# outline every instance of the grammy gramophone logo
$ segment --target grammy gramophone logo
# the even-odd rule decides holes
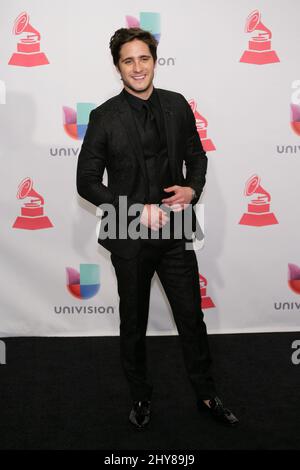
[[[259,10],[255,10],[246,18],[245,33],[253,33],[248,43],[248,49],[244,51],[244,52],[240,59],[240,62],[259,65],[274,63],[280,61],[275,51],[271,49],[271,43],[272,33],[261,21],[261,15]]]
[[[38,193],[33,189],[33,182],[31,178],[27,177],[20,184],[18,188],[17,195],[17,199],[24,199],[28,198],[21,208],[21,215],[17,217],[13,225],[13,228],[21,229],[32,230],[44,229],[54,227],[48,217],[44,215],[44,198]]]
[[[40,51],[40,44],[41,34],[34,28],[33,28],[29,22],[29,17],[26,12],[22,12],[15,20],[12,33],[20,37],[17,44],[17,52],[13,53],[8,64],[11,65],[29,67],[44,65],[48,64],[49,62],[45,54]]]
[[[252,196],[251,200],[248,204],[248,211],[245,213],[243,215],[238,224],[244,225],[253,226],[265,226],[269,225],[278,224],[278,222],[274,214],[270,210],[270,205],[271,197],[269,193],[260,185],[260,179],[258,175],[254,175],[246,182],[245,189],[245,196]]]
[[[216,149],[212,141],[212,140],[207,137],[207,128],[208,122],[197,110],[197,105],[196,101],[192,99],[188,101],[191,108],[194,114],[195,119],[196,123],[197,132],[198,132],[202,145],[205,151],[211,151],[216,150]]]
[[[207,279],[199,273],[200,295],[201,293],[201,307],[202,309],[213,308],[215,307],[215,305],[211,298],[208,296],[206,291],[207,289]]]

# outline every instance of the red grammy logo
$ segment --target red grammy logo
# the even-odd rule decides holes
[[[271,42],[272,34],[270,30],[260,21],[261,15],[259,10],[255,10],[246,18],[245,33],[255,33],[257,34],[252,36],[248,43],[248,49],[243,54],[239,62],[241,62],[260,65],[272,63],[279,62],[279,59],[275,51],[271,49]]]
[[[53,226],[48,217],[44,215],[44,200],[42,196],[33,189],[33,183],[30,177],[26,177],[20,184],[18,188],[17,197],[19,199],[24,199],[28,197],[31,197],[30,201],[24,204],[21,208],[21,216],[17,217],[14,223],[13,228],[32,230],[43,229],[49,228]]]
[[[17,44],[17,52],[13,53],[9,62],[9,65],[21,66],[28,67],[44,65],[48,64],[49,62],[46,56],[43,52],[40,52],[40,40],[41,36],[39,32],[30,25],[28,13],[24,12],[19,15],[15,21],[13,29],[13,34],[18,35],[24,33]]]
[[[188,100],[189,104],[194,114],[196,123],[197,130],[203,147],[205,151],[211,151],[215,150],[215,147],[211,139],[207,138],[207,126],[208,122],[207,121],[197,110],[197,104],[195,100]]]
[[[202,309],[213,308],[215,307],[215,305],[210,297],[206,295],[206,292],[207,282],[206,278],[199,273],[200,292],[201,296],[201,305]]]
[[[260,185],[260,179],[258,175],[254,175],[246,182],[245,191],[245,196],[255,196],[248,204],[248,212],[243,214],[239,224],[251,226],[265,226],[269,225],[278,224],[278,222],[274,214],[270,210],[270,205],[271,197],[269,193]]]

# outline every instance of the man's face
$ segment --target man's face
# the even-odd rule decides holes
[[[136,39],[124,44],[120,50],[120,58],[117,67],[123,81],[124,86],[127,91],[141,98],[147,95],[153,88],[153,81],[155,64],[148,45],[145,42]]]

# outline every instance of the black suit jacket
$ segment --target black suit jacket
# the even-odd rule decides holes
[[[131,109],[122,90],[120,94],[110,99],[91,112],[88,126],[79,156],[77,171],[77,189],[80,196],[97,206],[107,202],[113,204],[118,212],[118,197],[126,194],[129,205],[136,203],[144,204],[146,200],[147,177],[143,151]],[[207,158],[198,135],[192,110],[183,96],[178,93],[160,89],[156,89],[160,102],[163,114],[166,132],[169,163],[173,184],[192,187],[196,192],[198,197],[192,203],[197,203],[204,185],[207,166]],[[140,245],[140,240],[107,238],[98,242],[108,250],[124,258],[130,258],[137,255]],[[102,183],[105,168],[107,172],[107,186]],[[186,167],[186,176],[182,175],[184,162]]]

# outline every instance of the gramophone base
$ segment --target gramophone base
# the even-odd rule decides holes
[[[243,225],[252,226],[264,226],[278,224],[278,222],[274,214],[273,213],[257,214],[245,213],[242,217],[239,223],[239,224]]]
[[[211,139],[201,139],[201,142],[203,146],[204,151],[212,151],[216,150],[216,149]]]
[[[14,53],[11,58],[8,64],[11,65],[28,67],[39,66],[49,64],[49,62],[46,56],[43,52],[38,52],[40,53],[32,53],[28,54],[22,53]]]
[[[202,297],[201,300],[201,308],[203,309],[214,308],[215,306],[215,305],[210,297]]]
[[[54,227],[47,216],[37,217],[22,217],[18,216],[13,226],[13,228],[29,230],[33,230],[44,229]]]
[[[272,50],[268,51],[262,51],[262,52],[246,50],[243,54],[240,60],[240,62],[252,64],[261,65],[272,63],[280,62],[280,61],[275,51]]]

